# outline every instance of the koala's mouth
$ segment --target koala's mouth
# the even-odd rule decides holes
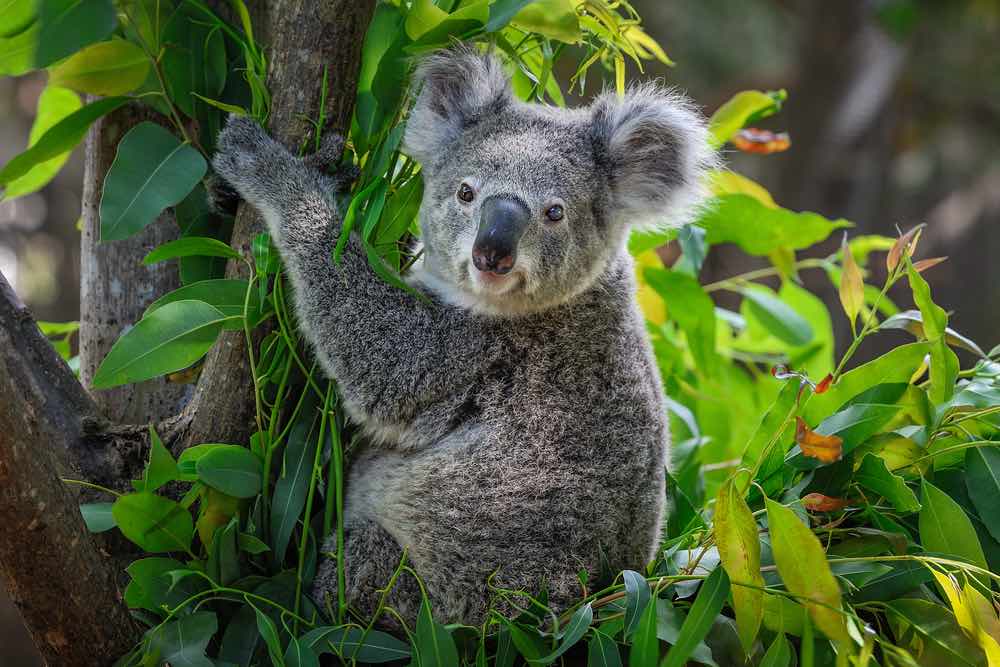
[[[474,294],[491,298],[504,297],[523,290],[526,283],[526,278],[523,271],[514,270],[506,274],[500,274],[488,271],[481,271],[471,266],[470,261],[464,261],[463,266],[466,283]]]

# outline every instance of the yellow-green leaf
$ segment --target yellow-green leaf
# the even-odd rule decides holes
[[[55,85],[51,82],[42,92],[38,101],[36,116],[29,135],[29,148],[35,145],[44,134],[57,123],[81,108],[82,104],[79,96],[70,90]],[[24,174],[12,180],[3,190],[3,199],[11,199],[35,192],[51,181],[69,158],[72,148],[32,167]]]
[[[103,96],[122,95],[139,87],[146,80],[150,67],[149,59],[141,48],[130,42],[118,39],[94,44],[87,47],[50,69],[50,83],[63,86],[80,92]]]
[[[778,571],[788,591],[805,599],[804,603],[815,625],[829,638],[836,641],[845,641],[849,639],[846,623],[841,613],[841,591],[831,571],[824,551],[817,537],[799,519],[793,511],[767,498],[766,505],[773,554]]]
[[[752,197],[765,206],[774,209],[780,208],[768,190],[755,181],[738,173],[726,169],[722,170],[715,170],[709,173],[709,186],[712,193],[716,196],[721,196],[729,194],[742,194]]]
[[[715,535],[722,564],[729,576],[732,586],[732,594],[739,638],[745,652],[749,653],[759,630],[763,614],[763,588],[765,584],[760,571],[760,545],[757,526],[741,492],[737,489],[734,481],[731,477],[719,490],[714,519]]]
[[[511,21],[511,25],[526,31],[540,34],[546,37],[567,43],[578,43],[582,38],[579,19],[575,7],[576,3],[572,0],[538,0],[521,9]]]
[[[841,303],[853,329],[854,329],[857,316],[864,304],[864,285],[861,272],[848,245],[846,233],[842,243],[842,260],[843,268],[839,288],[839,295]]]
[[[716,148],[721,147],[725,143],[751,120],[768,116],[780,110],[785,95],[783,91],[766,93],[758,90],[749,90],[738,93],[716,110],[709,120],[710,143]]]

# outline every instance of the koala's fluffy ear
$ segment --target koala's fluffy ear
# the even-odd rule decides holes
[[[592,135],[599,164],[607,171],[611,195],[611,212],[617,221],[639,228],[679,226],[693,219],[706,194],[702,181],[706,171],[716,165],[717,158],[709,145],[706,123],[702,115],[686,96],[651,84],[631,88],[623,98],[612,92],[602,94],[591,106]]]
[[[497,113],[514,101],[509,80],[499,60],[491,54],[482,54],[470,47],[462,46],[436,53],[423,59],[415,73],[420,92],[407,124],[404,145],[407,153],[423,163],[433,162],[465,129],[475,124],[480,118]]]

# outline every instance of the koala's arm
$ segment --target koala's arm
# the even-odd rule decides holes
[[[341,221],[332,201],[334,181],[310,166],[308,161],[294,156],[249,119],[232,118],[220,136],[214,166],[219,175],[262,214],[294,286],[294,299],[300,327],[328,373],[336,380],[351,412],[386,428],[405,426],[422,407],[468,383],[484,359],[479,346],[485,337],[475,331],[478,325],[466,311],[420,299],[382,281],[371,269],[360,241],[351,237],[337,265],[331,255],[341,232]]]

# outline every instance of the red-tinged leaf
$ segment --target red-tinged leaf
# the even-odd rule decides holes
[[[886,263],[887,267],[890,272],[894,271],[898,265],[905,249],[909,257],[912,255],[918,241],[918,236],[924,226],[923,224],[914,227],[898,238],[887,254]]]
[[[843,453],[843,440],[837,435],[822,435],[812,431],[801,417],[796,417],[796,428],[795,441],[800,447],[804,456],[818,459],[824,463],[832,463],[840,460]]]
[[[913,263],[914,269],[919,273],[931,268],[947,260],[948,256],[946,256],[924,259]]]
[[[817,394],[823,394],[829,389],[832,384],[833,378],[832,374],[828,373],[816,386],[814,393]]]
[[[803,507],[809,511],[816,512],[832,512],[841,510],[851,502],[844,498],[838,498],[830,497],[820,493],[810,493],[802,498]]]
[[[791,146],[790,138],[787,132],[776,133],[766,130],[754,128],[745,128],[736,133],[730,141],[738,150],[749,153],[765,155],[785,151]]]

